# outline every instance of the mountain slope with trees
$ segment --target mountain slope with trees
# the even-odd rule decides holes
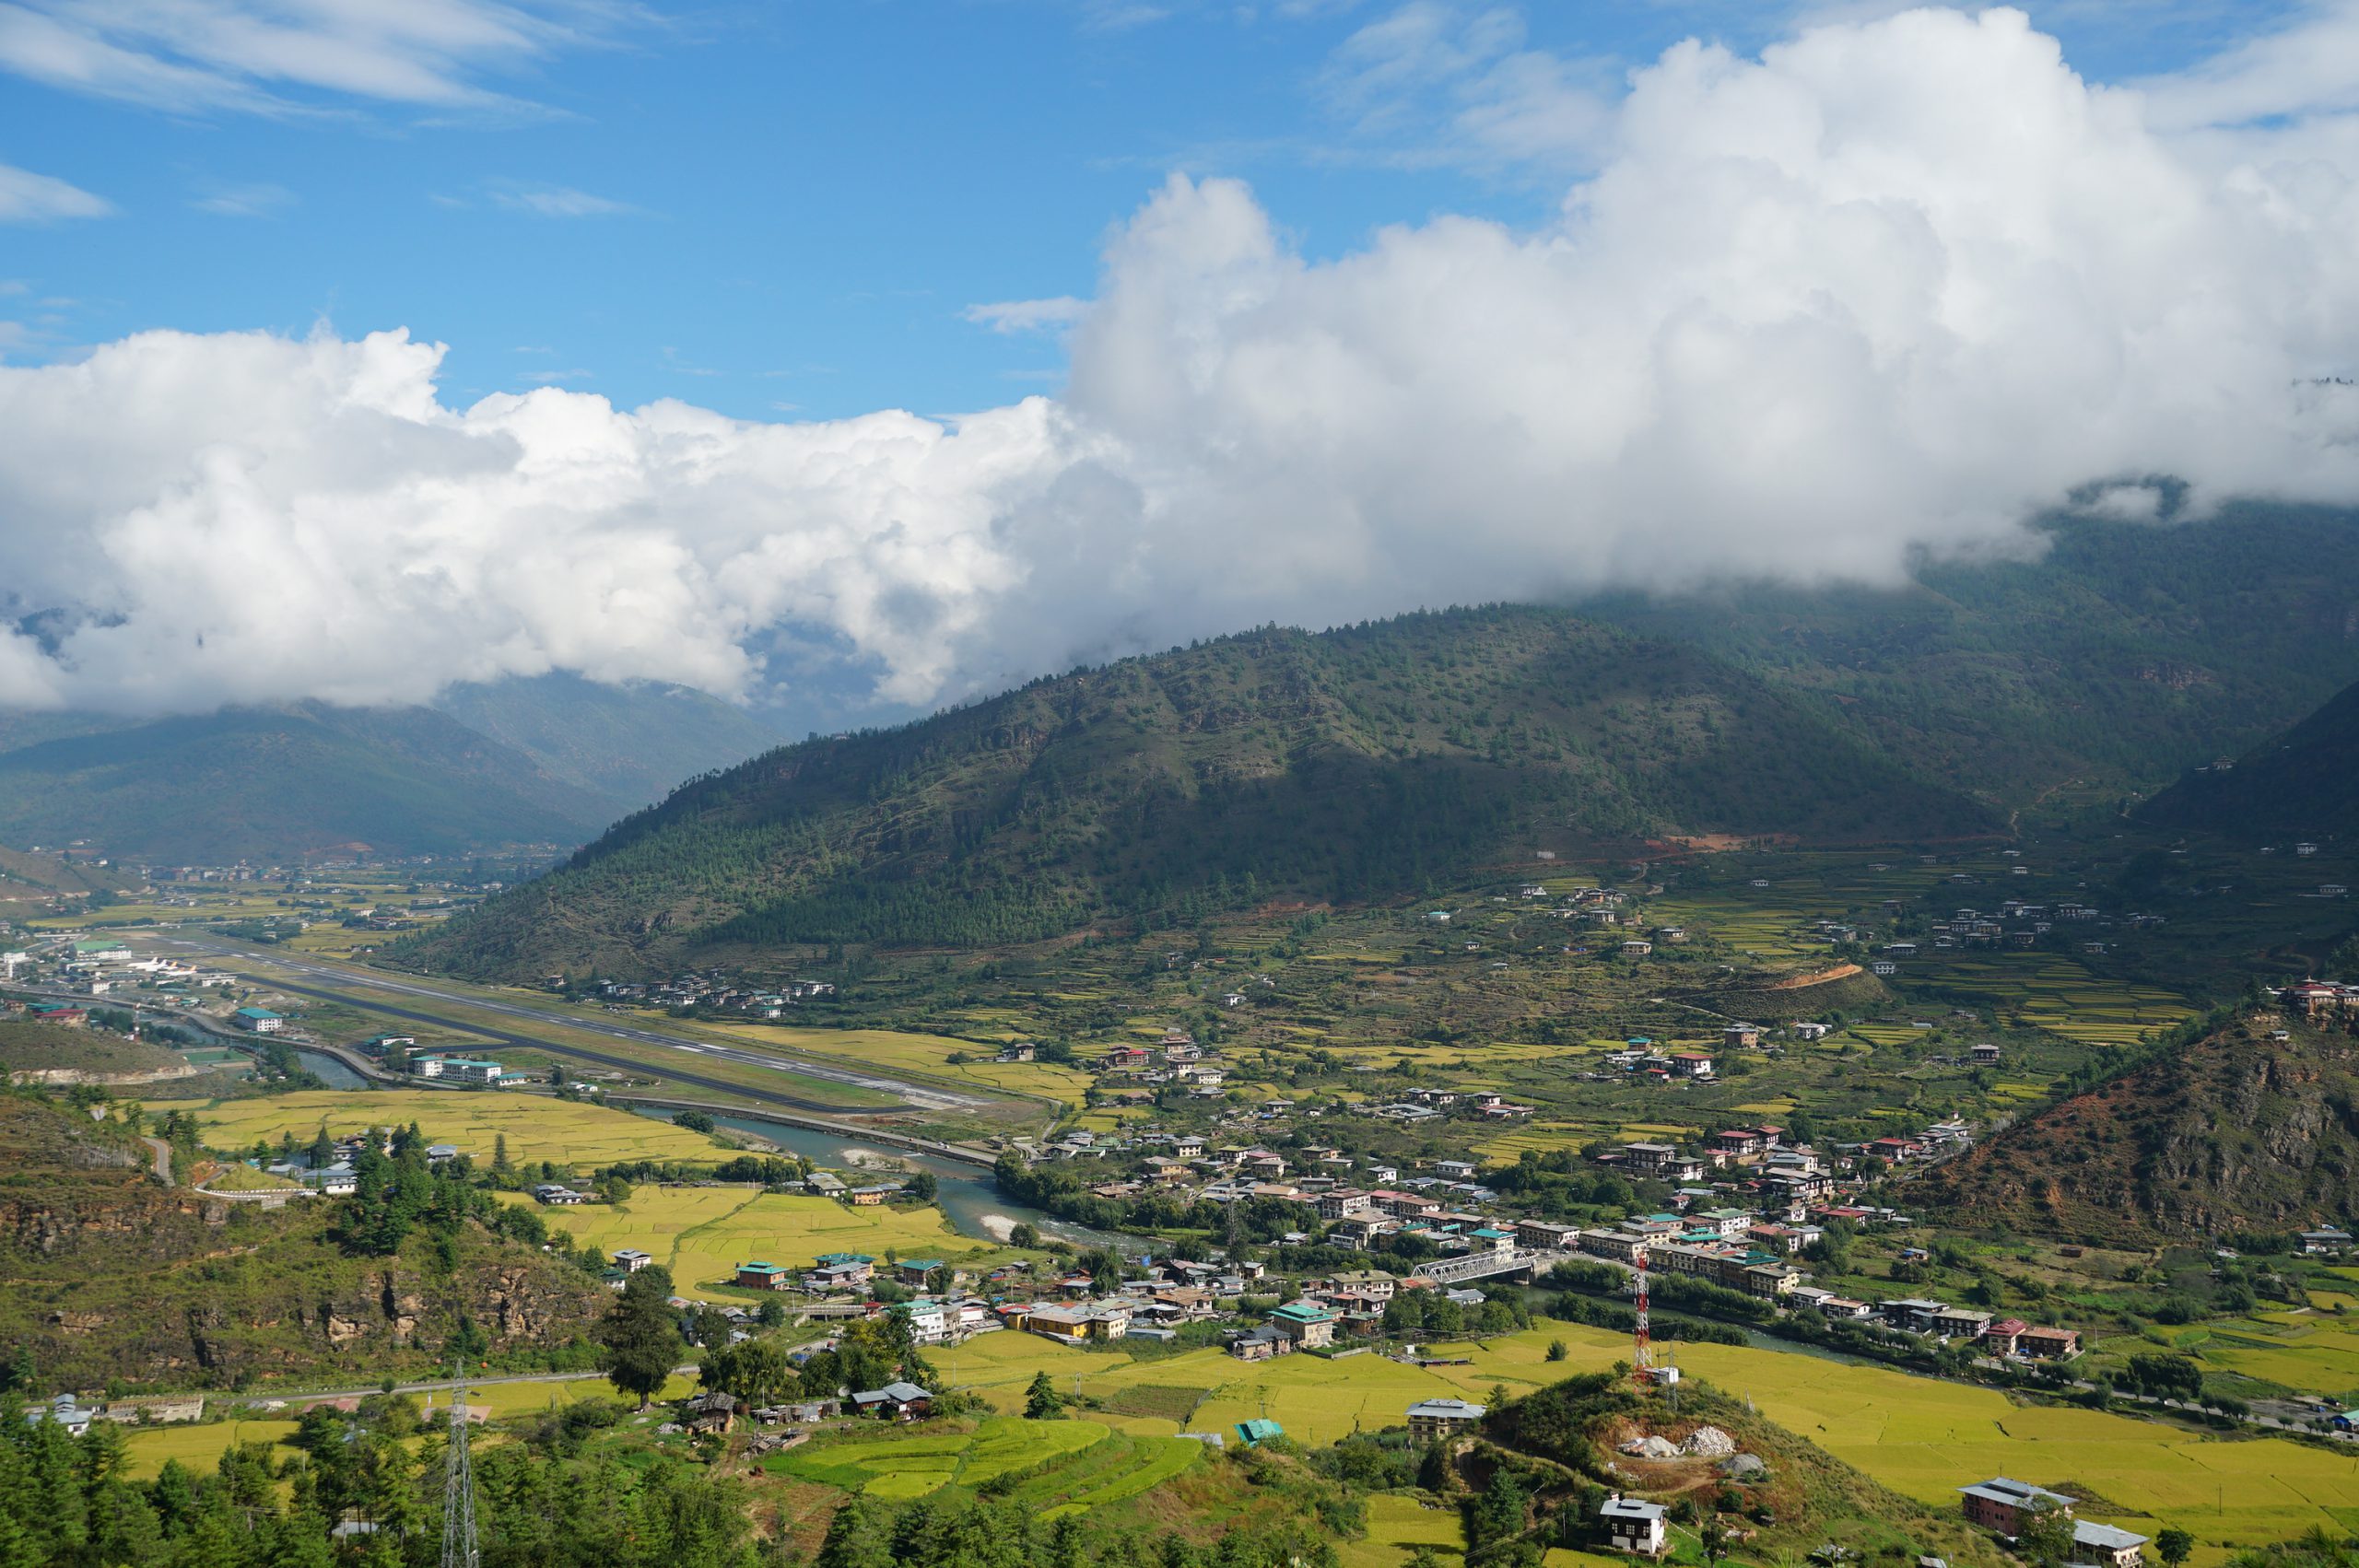
[[[2352,785],[2359,774],[2359,685],[2347,687],[2292,729],[2224,766],[2218,764],[2194,770],[2145,803],[2138,813],[2142,821],[2160,827],[2224,834],[2246,838],[2332,838],[2359,832],[2359,792]]]
[[[2160,1047],[2129,1070],[2026,1116],[1985,1143],[1908,1185],[1912,1205],[1961,1224],[2130,1247],[2240,1233],[2285,1233],[2359,1222],[2359,1040],[2341,1026],[2322,1027],[2256,1009],[2233,1017],[2191,1040]]]
[[[1343,900],[1408,895],[1539,847],[1683,834],[1794,835],[1833,842],[1955,838],[1997,831],[1996,813],[1878,754],[1835,717],[1688,648],[1637,638],[1558,611],[1503,607],[1416,615],[1316,635],[1273,628],[1062,676],[904,728],[791,745],[684,789],[661,806],[626,820],[562,869],[416,944],[414,959],[481,974],[662,965],[698,946],[816,941],[976,942],[1045,938],[1104,915],[1141,915],[1276,895]]]
[[[1574,612],[1515,607],[1421,614],[1316,635],[1269,629],[1055,678],[900,728],[791,745],[691,787],[618,825],[561,871],[415,944],[413,960],[464,973],[517,977],[561,969],[647,972],[691,955],[804,942],[987,944],[1051,937],[1105,917],[1164,919],[1267,895],[1344,900],[1412,895],[1560,843],[1720,834],[1859,841],[1928,841],[1990,832],[2027,807],[2064,815],[2131,799],[2224,745],[2249,744],[2359,675],[2359,530],[2341,513],[2258,508],[2187,526],[2059,521],[2039,560],[1924,566],[1913,585],[1892,591],[1762,588],[1667,601],[1602,600]]]
[[[0,1334],[50,1387],[99,1387],[119,1380],[169,1389],[431,1372],[457,1344],[483,1352],[538,1352],[582,1342],[608,1294],[593,1275],[541,1251],[531,1234],[540,1223],[529,1207],[464,1217],[435,1209],[440,1195],[419,1197],[404,1211],[392,1162],[379,1161],[383,1197],[304,1201],[274,1211],[160,1185],[148,1171],[148,1151],[120,1118],[98,1124],[35,1096],[0,1094]],[[194,1159],[194,1123],[176,1113],[155,1129]]]

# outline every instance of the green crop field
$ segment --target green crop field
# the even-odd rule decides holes
[[[953,1233],[937,1209],[899,1206],[852,1208],[828,1199],[769,1193],[747,1187],[708,1188],[641,1186],[627,1202],[545,1210],[547,1223],[609,1254],[626,1247],[646,1251],[673,1273],[675,1289],[686,1294],[723,1294],[758,1300],[759,1292],[735,1290],[729,1282],[739,1261],[760,1260],[792,1266],[807,1264],[822,1253],[842,1251],[931,1258],[955,1262],[1003,1257],[1005,1249]],[[513,1202],[531,1202],[524,1195],[509,1195]]]
[[[1367,1532],[1361,1540],[1337,1543],[1343,1568],[1398,1568],[1416,1546],[1425,1545],[1454,1557],[1463,1550],[1463,1531],[1455,1508],[1428,1506],[1413,1497],[1384,1493],[1367,1498]]]
[[[840,1440],[778,1456],[765,1465],[772,1472],[895,1500],[923,1495],[953,1483],[972,1486],[1011,1476],[1008,1493],[1046,1516],[1082,1510],[1137,1495],[1180,1473],[1202,1457],[1201,1445],[1171,1435],[1140,1433],[1093,1420],[1038,1421],[993,1415],[969,1432],[872,1435],[863,1430]]]
[[[284,1133],[305,1144],[323,1123],[333,1136],[417,1121],[430,1141],[452,1143],[481,1163],[491,1158],[497,1137],[505,1134],[509,1156],[517,1162],[546,1160],[581,1169],[632,1159],[718,1161],[729,1157],[727,1149],[702,1134],[603,1106],[499,1091],[391,1090],[360,1092],[307,1091],[265,1098],[218,1103],[198,1111],[209,1146],[234,1151],[249,1148],[258,1138],[275,1144]]]

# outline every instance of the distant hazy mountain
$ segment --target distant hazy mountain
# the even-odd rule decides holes
[[[608,820],[661,800],[692,777],[735,764],[776,745],[784,737],[756,716],[692,688],[643,682],[607,685],[566,673],[543,677],[454,686],[432,705],[475,731],[528,755],[551,776],[609,802]]]
[[[83,839],[117,857],[190,862],[291,860],[357,845],[385,854],[455,854],[516,845],[575,845],[685,779],[742,758],[769,741],[767,731],[732,708],[698,694],[649,685],[613,689],[566,676],[463,689],[443,708],[342,708],[314,702],[142,721],[88,715],[0,718],[0,842],[55,844]]]

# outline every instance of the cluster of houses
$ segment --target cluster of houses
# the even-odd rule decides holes
[[[611,1003],[639,1003],[682,1011],[703,1009],[745,1012],[774,1020],[796,1004],[834,995],[833,983],[796,979],[776,987],[762,987],[738,981],[721,970],[685,973],[662,982],[602,981],[594,993]],[[566,989],[568,977],[560,974],[545,977],[544,984],[552,989]]]
[[[2032,1517],[2043,1513],[2057,1513],[2071,1524],[2072,1550],[2069,1561],[2078,1568],[2140,1568],[2148,1537],[2125,1529],[2072,1517],[2077,1500],[2060,1492],[2001,1477],[1961,1488],[1965,1518],[1970,1523],[1999,1535],[2011,1545],[2019,1539]],[[1608,1495],[1598,1506],[1599,1526],[1610,1550],[1628,1555],[1660,1560],[1671,1548],[1668,1506],[1618,1492]]]
[[[2311,1020],[2333,1018],[2359,1012],[2359,986],[2325,980],[2308,979],[2281,989],[2275,993],[2280,1007]]]
[[[1185,1087],[1197,1095],[1211,1098],[1226,1094],[1227,1071],[1217,1053],[1207,1054],[1188,1031],[1170,1027],[1153,1047],[1128,1043],[1115,1046],[1100,1057],[1095,1065],[1102,1077],[1126,1079],[1148,1087],[1172,1084]],[[1030,1059],[1003,1052],[1001,1060]],[[1021,1046],[1010,1047],[1010,1052],[1022,1050]]]
[[[112,1398],[92,1401],[72,1393],[61,1393],[47,1400],[30,1405],[24,1412],[27,1422],[54,1422],[73,1436],[82,1436],[95,1422],[105,1422],[136,1425],[189,1422],[203,1419],[205,1400],[200,1394]]]

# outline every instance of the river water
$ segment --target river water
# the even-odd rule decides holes
[[[339,1059],[323,1053],[299,1049],[296,1054],[303,1068],[317,1077],[329,1088],[339,1090],[354,1090],[369,1087],[365,1080]]]

